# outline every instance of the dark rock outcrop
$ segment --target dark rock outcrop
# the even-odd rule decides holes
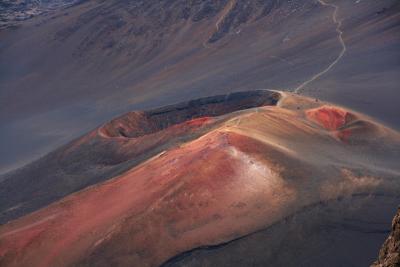
[[[384,243],[379,253],[379,259],[370,267],[396,267],[400,266],[400,207],[399,207],[395,216],[392,222],[392,231],[389,236]]]
[[[20,22],[34,17],[39,15],[48,13],[52,11],[60,10],[74,5],[83,2],[83,0],[55,0],[51,1],[19,0],[2,0],[0,3],[0,30],[12,27],[18,26]]]

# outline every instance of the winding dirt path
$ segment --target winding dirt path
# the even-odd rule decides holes
[[[311,77],[310,79],[304,82],[296,88],[295,88],[294,92],[297,93],[301,92],[302,89],[307,85],[316,80],[329,71],[339,62],[346,52],[347,50],[346,45],[344,41],[342,36],[343,34],[342,29],[341,31],[342,22],[338,20],[337,16],[339,9],[340,8],[336,5],[331,3],[327,3],[323,0],[318,0],[319,3],[323,6],[331,7],[335,10],[332,14],[332,18],[333,22],[337,25],[336,27],[336,31],[338,34],[338,38],[340,43],[342,47],[342,49],[340,53],[336,59],[326,68],[320,72]]]

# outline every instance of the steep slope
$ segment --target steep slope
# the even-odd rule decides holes
[[[359,230],[367,224],[355,216],[369,213],[376,220],[385,220],[390,210],[397,206],[400,196],[399,166],[397,161],[400,151],[400,135],[360,114],[346,109],[310,99],[280,92],[257,91],[252,93],[197,100],[195,105],[181,105],[161,109],[150,114],[163,114],[163,120],[140,121],[146,113],[132,113],[117,119],[99,129],[97,137],[92,133],[70,145],[72,149],[85,143],[92,144],[96,138],[112,139],[121,152],[126,142],[147,136],[153,141],[156,132],[165,134],[168,140],[171,136],[190,135],[179,142],[174,142],[163,148],[161,153],[146,158],[110,180],[88,187],[37,211],[0,226],[0,266],[151,266],[179,264],[183,257],[172,258],[186,251],[239,241],[250,234],[277,226],[286,235],[294,232],[278,226],[294,216],[317,208],[321,214],[328,211],[328,218],[351,219],[352,226]],[[353,264],[360,265],[371,252],[366,246],[349,248],[336,254],[335,266]],[[260,244],[266,244],[266,251],[291,244],[283,234],[267,241],[261,237]],[[317,244],[303,242],[304,247],[313,247],[314,258],[308,259],[309,264],[321,261],[324,254]],[[338,229],[337,239],[342,243],[354,239],[355,235]],[[362,235],[369,245],[382,242],[377,237],[386,235],[378,232],[371,236]],[[318,230],[319,216],[306,216],[299,221],[315,222],[308,227]],[[243,266],[243,262],[231,262],[225,254],[207,259],[227,260],[228,266]],[[140,139],[128,149],[142,149],[147,143]],[[258,251],[257,257],[274,263],[269,254]],[[314,240],[323,240],[326,234],[316,230]],[[290,264],[307,263],[307,258],[302,256]],[[203,259],[201,255],[188,261],[195,265]],[[345,257],[349,251],[354,251],[351,261]],[[175,120],[166,126],[162,124],[170,118]],[[218,261],[212,262],[211,266],[219,266]],[[259,101],[261,95],[265,96],[265,101]],[[46,181],[50,186],[56,181]],[[305,231],[294,231],[300,235]],[[243,99],[254,100],[246,103]],[[195,127],[195,134],[190,131]]]
[[[278,88],[291,91],[326,69],[338,58],[343,48],[338,36],[338,24],[347,48],[346,53],[334,67],[303,88],[300,92],[342,104],[373,116],[398,128],[398,107],[399,97],[397,93],[399,46],[399,4],[397,0],[329,1],[234,0],[170,1],[133,1],[113,0],[109,1],[91,0],[69,8],[38,16],[24,22],[17,28],[1,30],[0,63],[0,145],[9,153],[0,155],[0,167],[3,172],[21,165],[75,138],[116,115],[135,109],[149,108],[209,95],[258,88]],[[378,87],[380,101],[375,101]],[[333,7],[322,2],[337,6],[336,14]]]
[[[392,221],[392,230],[389,236],[384,243],[379,253],[379,259],[370,267],[383,267],[400,266],[400,207]]]
[[[39,15],[45,14],[45,13],[57,11],[61,9],[67,8],[75,4],[78,4],[85,0],[4,0],[0,2],[0,29],[13,28],[18,27],[24,21]]]
[[[4,175],[0,179],[0,224],[42,207],[71,193],[88,186],[110,178],[171,147],[195,138],[229,118],[231,112],[254,107],[276,104],[280,96],[278,93],[266,91],[254,91],[204,98],[143,112],[139,111],[128,113],[113,120],[99,128],[56,150],[42,158],[14,172]],[[227,113],[226,117],[216,117]]]

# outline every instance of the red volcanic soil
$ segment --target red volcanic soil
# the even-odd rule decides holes
[[[45,206],[67,195],[99,182],[109,179],[126,171],[152,157],[164,151],[194,139],[220,125],[239,111],[257,107],[276,104],[280,97],[280,93],[264,90],[258,90],[249,92],[240,92],[203,98],[151,110],[130,112],[114,119],[82,137],[60,148],[39,160],[12,174],[0,185],[0,223],[6,222]]]
[[[192,126],[201,126],[205,124],[210,122],[212,119],[209,117],[201,117],[203,118],[199,118],[195,119],[185,122],[187,125]]]
[[[69,157],[67,163],[78,161],[87,150],[95,150],[99,147],[113,148],[122,159],[132,150],[131,159],[149,151],[150,147],[162,147],[161,153],[143,159],[118,175],[69,195],[41,209],[0,226],[0,266],[27,266],[31,267],[74,266],[158,266],[176,255],[195,248],[225,243],[265,228],[310,205],[346,196],[400,191],[400,184],[391,174],[400,172],[396,159],[400,147],[399,134],[341,108],[320,105],[304,97],[283,95],[278,106],[267,105],[277,101],[276,94],[266,91],[264,101],[256,101],[261,93],[249,93],[243,102],[244,94],[204,99],[146,112],[133,112],[118,118],[98,129],[99,135],[90,134],[77,142],[72,151],[62,150],[62,157]],[[361,149],[357,142],[346,144],[337,141],[331,134],[354,126],[355,121],[357,125],[352,141],[373,125],[381,130]],[[95,162],[109,155],[93,153],[88,158]],[[66,185],[45,180],[46,189]],[[303,109],[293,108],[293,103],[301,103]],[[166,139],[175,140],[165,147]]]
[[[156,266],[179,252],[201,245],[216,244],[247,233],[264,221],[267,213],[270,220],[282,216],[279,207],[294,199],[290,187],[270,168],[266,177],[262,172],[269,168],[255,157],[251,158],[241,151],[241,147],[258,154],[266,151],[266,147],[260,143],[234,133],[225,133],[216,131],[206,135],[191,143],[165,153],[115,179],[73,195],[43,210],[23,218],[17,222],[4,225],[0,231],[0,251],[2,256],[1,263],[12,266],[39,266],[63,266],[79,262],[85,258],[89,266],[107,264],[107,257],[112,256],[118,266],[129,263],[135,266]],[[274,198],[269,197],[274,189]]]
[[[335,107],[328,106],[325,106],[314,109],[308,110],[307,109],[306,113],[308,117],[309,118],[315,121],[321,125],[326,129],[332,131],[337,130],[341,127],[345,125],[348,120],[349,114],[348,112],[342,109]]]
[[[335,132],[335,134],[340,140],[345,141],[351,136],[352,132],[348,129],[343,129],[346,125],[354,119],[354,115],[343,109],[337,107],[327,106],[324,106],[313,109],[307,110],[306,114],[309,119],[317,123],[329,131]]]
[[[186,122],[187,125],[201,125],[201,122],[207,122],[206,117],[215,117],[241,110],[268,105],[275,105],[281,96],[278,93],[265,90],[255,90],[257,91],[239,92],[229,94],[203,98],[147,111],[143,111],[131,112],[115,119],[103,126],[99,130],[103,135],[113,137],[139,137],[155,133],[163,130],[169,127]],[[203,119],[188,124],[189,120],[203,118]]]

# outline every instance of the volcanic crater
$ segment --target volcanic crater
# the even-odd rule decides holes
[[[313,99],[279,91],[258,90],[204,98],[152,110],[131,112],[111,121],[29,165],[0,179],[0,241],[0,266],[159,266],[165,263],[169,266],[243,266],[243,259],[258,260],[258,266],[291,266],[282,253],[282,258],[266,252],[281,245],[284,236],[290,236],[293,228],[299,238],[289,241],[293,252],[309,248],[333,259],[334,266],[363,266],[372,260],[385,235],[385,226],[378,223],[387,220],[387,211],[397,206],[400,192],[398,156],[400,149],[400,134],[357,112]],[[339,252],[337,244],[351,244],[360,239],[376,245],[351,258],[345,257],[356,245]],[[332,224],[340,224],[342,236],[324,231],[313,235],[311,241],[301,236],[311,236],[301,225],[315,225],[319,229],[331,229]],[[319,266],[320,258],[300,255],[295,264]],[[268,244],[264,252],[249,257],[252,251],[233,252],[237,243],[241,247],[258,248]],[[277,237],[261,234],[268,231],[276,227],[283,233]],[[290,215],[299,214],[300,222],[292,221]],[[224,253],[241,256],[239,262],[233,257],[226,257]],[[307,216],[308,207],[318,215]],[[325,243],[333,237],[339,239],[335,242]],[[187,261],[200,263],[186,265]],[[368,209],[372,205],[376,205],[377,209]],[[377,231],[376,235],[364,234]],[[350,229],[363,229],[355,232]],[[253,265],[246,261],[245,266]]]
[[[135,138],[154,133],[175,125],[183,123],[196,124],[204,122],[210,117],[214,117],[223,115],[237,111],[252,108],[264,106],[271,106],[276,105],[280,98],[280,93],[264,90],[254,90],[256,91],[238,92],[225,95],[221,95],[203,98],[146,111],[139,111],[131,112],[115,119],[101,127],[99,131],[103,136],[112,137],[120,137]]]

